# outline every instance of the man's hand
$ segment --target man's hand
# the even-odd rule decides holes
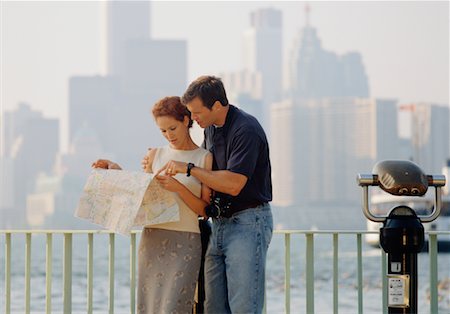
[[[165,171],[166,174],[170,176],[173,176],[177,174],[178,173],[186,173],[187,169],[187,163],[183,162],[175,161],[172,160],[168,162],[167,161],[166,165],[161,168],[156,174],[157,177],[162,171]]]
[[[113,169],[120,170],[123,169],[116,163],[106,159],[99,159],[91,164],[92,168]]]

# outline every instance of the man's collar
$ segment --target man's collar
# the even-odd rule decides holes
[[[228,132],[230,126],[232,122],[234,116],[237,109],[236,107],[230,104],[229,103],[229,108],[227,113],[224,125],[222,127],[218,127],[222,130],[224,136],[226,136]]]

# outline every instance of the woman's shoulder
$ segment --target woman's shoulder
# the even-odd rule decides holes
[[[202,156],[200,157],[205,158],[209,156],[210,155],[212,156],[211,152],[208,150],[202,147],[199,147],[196,151],[197,156]]]
[[[198,152],[202,154],[206,154],[210,153],[210,151],[200,146],[200,147],[197,148],[197,151],[200,151]]]

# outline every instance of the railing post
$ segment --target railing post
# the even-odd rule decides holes
[[[131,235],[130,242],[130,312],[131,314],[135,314],[136,290],[136,233],[132,233]]]
[[[357,233],[357,267],[358,279],[357,277],[358,283],[358,313],[361,314],[363,313],[363,281],[362,260],[362,237],[361,233]]]
[[[72,233],[64,233],[63,266],[63,313],[72,313]]]
[[[263,307],[262,314],[267,314],[267,297],[266,293],[267,287],[267,283],[268,282],[264,281],[264,298]]]
[[[308,232],[306,235],[306,313],[314,313],[314,233]]]
[[[285,236],[285,313],[288,314],[290,313],[290,289],[291,283],[290,285],[291,269],[290,253],[291,248],[290,243],[291,238],[289,233],[286,233]]]
[[[25,313],[28,314],[30,313],[30,294],[31,262],[31,233],[27,232],[26,234],[26,238],[25,259]]]
[[[437,234],[429,234],[429,247],[430,269],[430,313],[438,313],[438,271],[437,258],[438,260],[437,251],[438,251],[437,246]]]
[[[387,314],[388,312],[387,301],[388,303],[387,280],[386,274],[387,272],[387,258],[386,254],[384,250],[380,250],[381,252],[381,268],[382,288],[382,298],[383,314]]]
[[[51,303],[52,281],[52,233],[47,233],[46,238],[46,313],[48,314],[52,314]]]
[[[333,312],[334,314],[338,314],[338,276],[339,272],[338,253],[338,233],[333,233]]]
[[[88,239],[87,258],[88,259],[87,264],[87,312],[88,314],[92,314],[93,312],[93,233],[89,233],[88,235]]]
[[[11,252],[11,233],[6,233],[5,236],[5,312],[6,314],[10,314],[11,306]]]
[[[112,314],[114,313],[114,274],[115,276],[114,269],[115,247],[115,234],[110,232],[109,237],[109,313]]]

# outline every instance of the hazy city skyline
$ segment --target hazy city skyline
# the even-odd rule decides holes
[[[448,2],[310,2],[309,24],[316,28],[324,48],[340,54],[355,51],[360,53],[367,72],[371,97],[396,98],[401,102],[420,101],[449,104],[449,53]],[[45,116],[61,118],[63,150],[67,148],[67,138],[68,77],[79,75],[104,75],[106,71],[105,2],[1,2],[1,46],[2,80],[1,111],[12,110],[22,101],[30,104],[33,109],[43,111]],[[283,62],[285,77],[289,52],[292,48],[294,38],[305,23],[305,2],[285,2],[253,1],[241,3],[233,2],[180,2],[160,1],[151,3],[150,22],[149,28],[152,38],[177,39],[187,40],[188,46],[188,81],[204,73],[216,73],[240,70],[243,64],[242,51],[243,32],[249,27],[249,13],[257,8],[273,7],[283,11]]]
[[[169,145],[151,116],[151,107],[156,100],[166,95],[181,94],[190,81],[201,75],[210,74],[222,77],[231,103],[255,116],[264,128],[270,149],[274,230],[296,230],[293,238],[273,238],[267,266],[267,311],[277,313],[305,305],[304,283],[292,285],[292,304],[285,304],[286,291],[282,288],[285,254],[292,251],[292,278],[304,278],[310,267],[302,267],[304,252],[291,248],[312,245],[317,284],[330,288],[320,289],[320,298],[333,302],[306,302],[306,307],[325,314],[335,307],[335,274],[339,275],[339,307],[345,312],[361,311],[362,302],[346,302],[355,298],[355,284],[364,291],[364,309],[379,313],[384,305],[379,271],[382,259],[373,254],[376,250],[362,242],[360,230],[371,229],[361,211],[361,189],[354,180],[358,173],[369,173],[378,160],[413,160],[428,174],[450,174],[449,36],[449,1],[305,2],[295,1],[151,1],[62,0],[40,1],[0,0],[0,232],[0,240],[5,246],[0,260],[5,260],[4,285],[0,285],[0,308],[20,312],[50,311],[81,312],[88,308],[124,312],[135,307],[132,287],[134,240],[94,230],[102,227],[74,216],[95,159],[102,158],[113,160],[127,170],[142,172],[140,161],[148,148]],[[438,266],[439,289],[436,296],[428,283],[418,288],[420,312],[430,308],[448,309],[450,298],[441,298],[449,272],[448,254],[437,254],[429,263]],[[438,232],[438,248],[446,236],[439,231],[449,231],[449,209],[444,200],[439,220],[428,229]],[[339,272],[329,272],[329,266],[336,261],[326,232],[333,237],[333,251],[339,234]],[[202,130],[194,123],[193,138],[199,145],[203,135]],[[355,255],[364,256],[364,285],[360,285],[360,261]],[[433,271],[431,267],[419,280],[426,283]],[[322,230],[321,234],[306,232],[307,237],[297,237],[306,230]],[[424,214],[421,204],[408,205]],[[120,207],[115,190],[111,202]],[[115,271],[109,270],[109,288],[107,263],[113,263]],[[371,194],[370,199],[373,213],[377,206]],[[448,183],[442,197],[448,198]],[[371,192],[381,192],[374,186]]]
[[[206,73],[222,76],[230,101],[256,116],[265,128],[270,144],[273,164],[274,206],[303,209],[303,216],[312,205],[316,207],[315,216],[319,217],[318,205],[322,206],[322,214],[330,219],[329,206],[358,209],[358,189],[354,182],[355,174],[370,168],[379,158],[410,159],[419,162],[427,172],[439,172],[449,156],[449,107],[436,106],[440,93],[432,93],[435,87],[440,91],[448,76],[439,66],[449,61],[441,56],[449,50],[441,45],[449,40],[438,35],[423,37],[423,21],[400,24],[398,29],[390,25],[400,42],[376,39],[379,35],[369,27],[387,29],[388,22],[370,21],[374,14],[363,11],[380,9],[371,3],[355,5],[350,3],[326,3],[320,16],[330,9],[336,9],[326,23],[315,23],[313,11],[316,4],[280,3],[268,6],[263,2],[253,9],[251,1],[238,6],[223,2],[209,3],[199,11],[206,14],[191,21],[185,19],[197,16],[189,11],[199,3],[185,8],[186,3],[110,2],[101,3],[17,2],[7,8],[17,14],[36,7],[35,12],[11,21],[13,14],[9,14],[7,38],[8,48],[2,56],[2,73],[10,87],[2,89],[2,117],[1,202],[4,223],[9,226],[15,213],[22,212],[23,224],[73,227],[72,211],[79,198],[91,161],[100,157],[113,159],[127,169],[136,170],[146,148],[166,145],[149,112],[153,102],[166,95],[181,94],[191,79]],[[238,13],[228,30],[219,23],[212,32],[204,25],[213,25],[214,11],[225,17]],[[26,98],[18,110],[6,109],[3,100],[14,96]],[[339,30],[332,39],[322,37],[321,25],[333,25],[333,18]],[[409,6],[425,6],[420,3],[389,3],[385,9],[413,10]],[[372,48],[368,53],[357,37],[348,42],[349,34],[361,34],[361,29]],[[377,82],[387,84],[399,93],[389,97],[376,89]],[[71,20],[86,10],[98,16],[83,23]],[[374,51],[376,68],[385,80],[372,79],[373,63],[370,56]],[[195,142],[201,143],[203,133],[197,126],[192,132]],[[295,9],[297,18],[293,27],[286,18]],[[94,51],[99,59],[87,70],[85,60],[92,61]],[[241,12],[246,13],[246,25],[239,25]],[[51,24],[47,20],[53,21],[59,32],[43,27]],[[339,29],[349,21],[355,31]],[[429,26],[424,33],[443,34]],[[62,19],[70,8],[79,13],[67,15],[68,21]],[[398,132],[402,129],[409,131],[410,139]],[[347,43],[332,47],[333,39]],[[411,121],[409,128],[404,122],[401,113]],[[338,13],[344,8],[350,10],[353,15]],[[38,101],[32,90],[37,90],[42,100]],[[402,52],[406,42],[411,53]],[[236,38],[246,39],[241,47]],[[55,119],[50,112],[60,110]],[[79,38],[93,40],[90,45]],[[160,32],[157,25],[167,25]],[[16,28],[25,32],[12,34]],[[236,50],[240,57],[233,61]],[[45,61],[53,55],[52,63]],[[381,34],[387,39],[390,32]],[[419,87],[413,85],[423,79]],[[301,169],[296,164],[309,166]],[[403,65],[408,72],[399,70]],[[362,23],[358,18],[370,20]]]

